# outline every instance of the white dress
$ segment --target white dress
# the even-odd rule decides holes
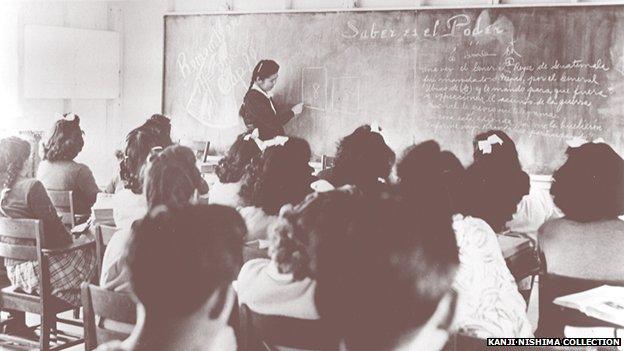
[[[518,291],[516,283],[505,262],[495,233],[486,222],[478,218],[455,215],[453,219],[453,225],[459,250],[460,266],[454,284],[454,288],[458,294],[458,299],[455,323],[459,329],[482,338],[491,337],[533,337],[532,329],[526,313],[526,303]]]

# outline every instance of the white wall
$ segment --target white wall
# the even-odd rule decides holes
[[[314,9],[362,7],[366,8],[461,5],[516,4],[531,4],[544,3],[539,0],[342,0],[164,0],[138,1],[109,1],[84,0],[80,1],[0,1],[0,104],[2,111],[0,118],[0,129],[15,129],[50,130],[56,112],[74,112],[81,116],[86,144],[78,160],[89,165],[94,172],[98,183],[105,184],[111,176],[115,163],[113,150],[121,145],[125,133],[145,120],[148,116],[161,110],[163,46],[163,15],[168,12],[200,12],[224,10],[249,10]],[[111,30],[121,32],[121,93],[119,99],[105,100],[51,99],[24,99],[21,79],[23,72],[23,27],[27,24],[54,25],[88,29]],[[573,0],[550,0],[549,3],[578,2]]]

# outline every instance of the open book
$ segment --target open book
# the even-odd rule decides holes
[[[581,292],[556,298],[553,302],[561,306],[578,310],[591,317],[609,322],[617,325],[624,326],[624,287],[604,285],[596,288]]]

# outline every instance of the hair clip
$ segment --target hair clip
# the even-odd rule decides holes
[[[492,152],[492,146],[495,144],[503,145],[503,140],[497,135],[496,134],[492,134],[485,140],[478,141],[478,148],[482,153],[483,154],[491,154]]]
[[[569,147],[572,148],[577,148],[587,143],[590,143],[590,141],[587,140],[578,136],[571,139],[566,142]],[[598,144],[601,143],[605,143],[605,140],[602,138],[598,138],[591,141],[591,143]]]
[[[257,72],[258,74],[261,70],[263,66],[264,62],[264,60],[261,60],[259,65],[258,68]]]

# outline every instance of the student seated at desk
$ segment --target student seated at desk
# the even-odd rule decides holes
[[[327,181],[337,188],[346,185],[353,185],[366,192],[371,191],[381,191],[386,189],[390,183],[389,176],[395,161],[395,154],[385,142],[379,126],[364,125],[359,127],[352,133],[344,137],[340,142],[337,149],[333,168],[322,171],[318,174],[319,178]]]
[[[126,137],[126,146],[123,152],[118,151],[121,155],[117,156],[121,164],[125,158],[133,157],[138,159],[145,158],[150,149],[154,147],[160,147],[165,148],[173,144],[170,134],[171,128],[170,119],[160,114],[154,114],[142,125],[130,131]],[[122,178],[121,173],[122,169],[118,169],[104,192],[113,194],[118,192],[125,188],[125,182]],[[135,157],[137,153],[129,152],[127,150],[132,139],[136,139],[139,134],[149,141],[150,145],[146,145],[146,149],[138,151],[139,154],[144,154],[144,157]],[[134,161],[129,162],[136,165]]]
[[[85,221],[91,213],[91,207],[95,203],[97,195],[100,191],[88,166],[74,161],[75,157],[80,153],[84,145],[83,132],[80,128],[80,118],[72,113],[67,113],[55,122],[53,131],[49,138],[43,145],[43,159],[38,166],[37,177],[47,190],[73,191],[73,202],[75,215],[82,215]]]
[[[453,286],[459,295],[458,301],[456,325],[465,332],[481,337],[523,337],[532,336],[532,329],[525,312],[526,305],[508,268],[502,254],[494,228],[500,231],[515,211],[515,206],[528,189],[528,177],[521,169],[518,161],[513,169],[500,167],[499,163],[509,163],[505,158],[517,159],[517,154],[512,141],[503,132],[492,132],[478,136],[476,140],[486,140],[491,135],[497,135],[495,145],[482,146],[484,154],[476,156],[474,162],[465,172],[458,159],[448,152],[442,152],[436,142],[429,141],[410,148],[397,167],[397,174],[400,180],[399,187],[408,198],[424,198],[429,200],[422,203],[424,207],[414,208],[415,213],[427,213],[438,208],[453,213],[453,226],[459,250],[460,266]],[[443,195],[434,196],[437,191]]]
[[[454,219],[453,226],[455,230],[460,254],[460,268],[454,286],[459,294],[457,317],[458,326],[468,332],[480,337],[533,337],[532,328],[527,318],[525,301],[519,292],[517,285],[504,260],[496,235],[506,229],[505,225],[517,210],[517,204],[529,191],[529,176],[522,170],[514,142],[503,131],[489,131],[476,136],[474,142],[478,150],[475,154],[473,164],[468,167],[461,181],[458,205],[458,214]]]
[[[251,138],[249,133],[244,133],[239,135],[228,151],[227,155],[221,159],[216,167],[215,172],[219,180],[212,185],[209,194],[209,203],[229,206],[236,208],[242,204],[242,202],[238,194],[240,190],[245,169],[253,160],[262,154],[255,141]]]
[[[314,300],[314,293],[316,285],[314,278],[316,264],[315,260],[320,259],[316,252],[330,236],[335,237],[345,235],[353,221],[360,201],[359,197],[347,191],[337,190],[328,192],[311,194],[300,204],[293,208],[289,205],[284,206],[281,211],[279,220],[269,229],[269,259],[254,259],[245,263],[238,277],[237,288],[239,303],[247,305],[252,311],[267,315],[276,315],[301,319],[319,319]]]
[[[349,226],[343,235],[327,237],[327,242],[318,248],[316,271],[317,285],[315,298],[321,319],[328,323],[342,341],[342,350],[354,351],[361,350],[373,351],[404,350],[441,350],[446,343],[453,318],[455,296],[451,289],[458,265],[458,253],[449,214],[444,212],[414,213],[410,204],[391,194],[383,193],[383,197],[369,194],[356,222]]]
[[[133,226],[126,259],[131,288],[137,301],[137,323],[131,335],[124,342],[114,341],[100,346],[97,351],[131,351],[148,350],[171,351],[178,350],[235,351],[237,346],[234,331],[228,324],[232,309],[235,305],[235,296],[231,284],[239,270],[242,262],[242,249],[245,226],[243,220],[235,210],[228,207],[215,205],[187,205],[177,208],[157,207]]]
[[[170,208],[180,207],[194,201],[201,183],[201,175],[195,165],[195,155],[191,149],[180,145],[173,145],[160,152],[153,152],[143,172],[145,176],[145,183],[144,192],[141,196],[146,199],[147,208],[152,209],[159,205],[165,205]],[[129,283],[127,267],[123,263],[124,253],[132,234],[130,227],[124,227],[113,235],[106,249],[103,260],[100,281],[101,286],[114,291],[128,291]]]
[[[72,243],[72,237],[62,223],[41,182],[35,179],[26,177],[27,171],[26,165],[30,155],[30,144],[26,141],[16,137],[9,137],[0,140],[0,217],[37,219],[42,222],[45,248],[57,248]],[[80,306],[80,283],[90,281],[96,272],[95,250],[83,249],[59,255],[51,256],[49,260],[52,295],[72,305]],[[11,284],[29,294],[38,294],[39,287],[38,262],[24,261],[12,259],[5,259],[4,263]],[[6,327],[4,332],[28,336],[29,331],[26,327],[23,313],[12,313],[12,319]],[[34,240],[2,237],[0,241],[7,243],[34,246]]]
[[[277,145],[268,147],[259,158],[255,159],[246,170],[239,194],[245,206],[238,209],[246,223],[249,233],[247,241],[251,241],[259,239],[266,240],[268,226],[275,221],[281,207],[287,204],[293,205],[302,201],[311,190],[310,185],[313,179],[312,170],[308,163],[311,155],[310,147],[305,140],[294,137],[284,137],[280,136]]]
[[[564,213],[565,217],[545,223],[539,230],[539,247],[543,255],[547,272],[570,277],[598,280],[624,281],[624,221],[617,218],[624,213],[624,160],[606,143],[586,143],[580,146],[567,148],[568,160],[553,174],[554,180],[551,190],[555,203]]]

